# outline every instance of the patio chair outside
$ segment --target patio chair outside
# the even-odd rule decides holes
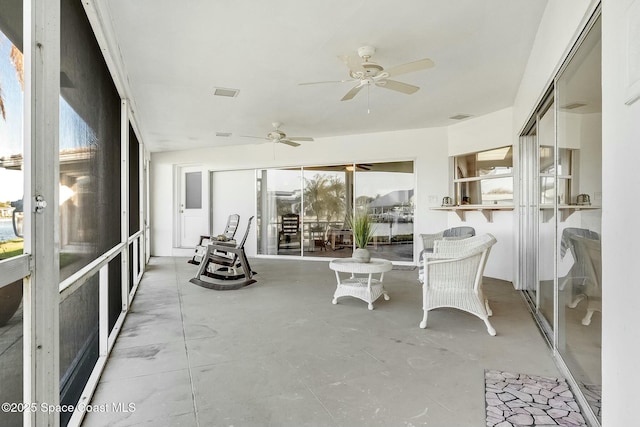
[[[497,333],[489,321],[492,312],[482,290],[482,278],[484,270],[491,248],[496,242],[495,236],[489,234],[481,235],[459,240],[437,240],[434,244],[434,252],[425,254],[424,267],[423,300],[423,318],[420,324],[420,328],[426,328],[428,312],[433,309],[445,307],[454,308],[468,312],[478,317],[484,321],[488,332],[493,337]]]
[[[293,244],[293,248],[302,246],[301,245],[300,218],[298,214],[293,213],[289,213],[281,216],[281,228],[279,235],[277,249],[279,250],[285,247],[289,249]]]

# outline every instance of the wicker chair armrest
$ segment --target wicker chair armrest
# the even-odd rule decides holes
[[[427,250],[428,251],[433,250],[434,244],[435,241],[443,238],[443,232],[438,232],[440,233],[426,234],[419,234],[422,239],[423,245],[423,249]]]

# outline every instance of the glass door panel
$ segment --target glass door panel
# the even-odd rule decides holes
[[[369,164],[354,164],[355,174],[355,208],[358,213],[367,213],[375,220],[374,237],[368,249],[373,257],[383,258],[394,261],[413,261],[413,249],[414,189],[415,181],[412,161]]]
[[[583,210],[573,212],[567,207],[559,226],[557,242],[558,284],[558,350],[585,396],[597,418],[601,417],[601,323],[602,319],[601,240],[602,145],[601,130],[602,125],[601,102],[601,39],[600,22],[598,19],[571,60],[558,79],[557,86],[558,147],[560,152],[565,154],[564,165],[558,165],[558,173],[566,177],[567,205],[579,205]],[[572,169],[559,170],[567,163]]]
[[[275,255],[301,255],[302,247],[302,233],[300,220],[296,228],[292,220],[286,219],[287,227],[283,231],[283,217],[292,218],[295,214],[299,220],[302,208],[302,172],[300,168],[282,170],[274,169],[258,171],[258,199],[257,203],[258,209],[257,233],[258,237],[258,254]]]
[[[336,165],[338,166],[305,167],[303,173],[304,182],[303,197],[304,211],[303,220],[304,256],[319,256],[350,257],[352,253],[352,243],[348,229],[348,218],[351,212],[352,198],[353,172],[348,170],[350,165]]]
[[[538,119],[537,133],[538,137],[538,197],[539,211],[537,228],[538,232],[537,241],[537,279],[538,287],[536,295],[537,310],[550,340],[553,341],[554,309],[555,299],[554,286],[555,268],[554,257],[556,222],[556,185],[554,110],[553,103]]]

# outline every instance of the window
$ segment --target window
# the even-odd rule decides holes
[[[456,205],[513,205],[513,164],[512,155],[513,151],[511,145],[490,150],[466,154],[454,157],[454,171],[453,182]]]

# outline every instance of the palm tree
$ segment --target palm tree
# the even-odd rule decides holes
[[[338,177],[329,177],[317,174],[314,177],[306,180],[304,195],[305,210],[307,215],[316,217],[316,227],[323,217],[328,223],[334,218],[340,218],[344,213],[345,185],[343,181]]]
[[[24,89],[24,80],[23,57],[22,52],[14,45],[12,44],[10,52],[10,59],[16,70],[16,74],[19,81],[22,89]],[[0,114],[5,121],[6,119],[6,110],[2,88],[0,85]]]
[[[345,213],[345,201],[346,193],[345,184],[343,180],[336,176],[334,176],[329,181],[327,188],[327,194],[326,209],[327,221],[329,222],[334,218],[343,218]]]
[[[316,226],[319,226],[319,221],[322,214],[325,209],[324,202],[326,190],[327,177],[317,174],[314,177],[306,180],[304,192],[304,202],[306,209],[305,213],[311,216],[316,215]]]

